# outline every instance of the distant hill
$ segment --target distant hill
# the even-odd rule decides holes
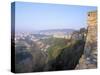
[[[39,32],[40,34],[51,33],[56,33],[61,32],[65,34],[67,34],[71,33],[75,31],[74,29],[51,29],[47,30],[40,30]]]

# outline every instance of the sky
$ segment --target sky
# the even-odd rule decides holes
[[[16,2],[15,5],[15,31],[30,31],[41,30],[56,29],[77,29],[75,30],[85,27],[86,29],[87,25],[87,14],[90,10],[91,11],[97,10],[97,7],[93,6],[85,6],[71,5],[55,4],[51,4],[39,3],[23,2]]]

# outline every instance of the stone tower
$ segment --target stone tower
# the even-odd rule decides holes
[[[92,11],[88,13],[87,20],[87,26],[88,24],[87,30],[88,28],[87,32],[86,43],[85,42],[84,54],[87,59],[90,60],[97,61],[93,59],[98,57],[96,57],[97,55],[97,11]]]
[[[92,12],[88,12],[87,17],[87,27],[88,25],[87,29],[86,40],[84,49],[84,53],[81,58],[80,57],[79,63],[76,67],[76,69],[87,69],[91,68],[89,69],[93,68],[97,68],[97,11],[90,11]]]

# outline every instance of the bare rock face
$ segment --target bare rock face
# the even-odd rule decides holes
[[[79,63],[76,68],[77,69],[85,69],[96,68],[97,66],[97,11],[90,11],[92,12],[88,12],[87,21],[88,26],[87,31],[86,40],[84,49],[84,53],[80,59]]]
[[[46,64],[47,56],[46,52],[40,50],[35,43],[29,44],[27,42],[20,40],[21,41],[16,43],[15,52],[15,69],[16,73],[20,73],[31,72],[37,72],[45,70],[44,69],[44,65]]]

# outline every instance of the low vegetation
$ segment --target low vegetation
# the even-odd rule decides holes
[[[85,43],[84,37],[81,37],[83,38],[78,40],[74,39],[69,39],[61,38],[57,38],[49,37],[51,38],[41,39],[41,40],[43,43],[48,45],[51,46],[47,48],[46,52],[41,50],[35,43],[34,41],[33,43],[21,40],[20,41],[20,42],[16,44],[15,51],[16,51],[15,54],[15,71],[18,72],[32,72],[47,71],[63,70],[71,70],[75,68],[78,63],[81,56],[83,52]],[[82,29],[80,33],[78,31],[79,35],[81,33],[83,36],[84,35]],[[30,44],[30,46],[28,49],[26,45],[26,43]]]

